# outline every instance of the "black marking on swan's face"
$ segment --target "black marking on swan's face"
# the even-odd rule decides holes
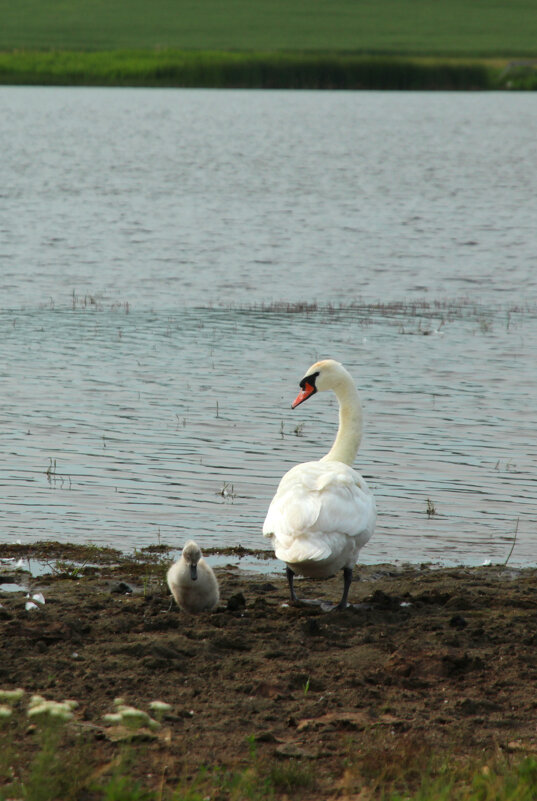
[[[320,373],[317,370],[316,372],[305,377],[300,381],[299,385],[302,390],[306,390],[306,383],[313,387],[313,391],[311,394],[317,392],[316,384],[316,380]]]

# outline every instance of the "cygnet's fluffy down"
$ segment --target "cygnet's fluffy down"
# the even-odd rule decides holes
[[[216,577],[212,569],[204,559],[197,544],[191,540],[184,546],[181,558],[170,567],[167,574],[167,581],[171,592],[180,608],[189,613],[196,613],[213,609],[219,601],[219,589]]]

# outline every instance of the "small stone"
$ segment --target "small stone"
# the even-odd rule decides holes
[[[280,745],[276,748],[276,754],[283,758],[293,758],[314,759],[318,759],[318,752],[308,749],[307,749],[295,742],[288,742]]]
[[[109,591],[114,594],[132,594],[132,589],[129,585],[124,582],[120,582],[116,584],[113,584]]]
[[[244,596],[242,592],[239,592],[229,598],[227,604],[227,609],[230,611],[237,611],[246,607],[246,601]]]
[[[255,737],[256,742],[263,742],[272,743],[277,742],[277,738],[275,736],[272,731],[265,731],[257,734]]]
[[[322,632],[318,621],[314,618],[308,618],[303,626],[303,630],[306,635],[313,636],[320,636]]]
[[[257,585],[253,588],[256,593],[264,593],[277,591],[277,587],[273,584],[269,582],[265,582]]]

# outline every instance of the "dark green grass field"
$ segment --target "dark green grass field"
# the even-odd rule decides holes
[[[15,0],[0,0],[0,50],[27,49],[98,50],[171,48],[181,50],[318,51],[416,55],[517,57],[537,55],[537,0],[349,0]]]
[[[0,83],[40,83],[148,85],[377,88],[533,88],[537,71],[531,64],[504,71],[510,61],[537,58],[537,0],[297,0],[15,0],[0,0]]]

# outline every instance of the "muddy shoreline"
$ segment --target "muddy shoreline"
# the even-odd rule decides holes
[[[77,723],[94,727],[96,759],[109,759],[113,745],[102,719],[118,696],[143,709],[156,698],[172,705],[165,749],[160,736],[146,744],[138,769],[150,783],[155,760],[165,761],[166,783],[172,784],[206,766],[247,766],[252,743],[264,763],[293,761],[310,766],[314,780],[300,792],[303,798],[351,797],[367,786],[372,792],[389,767],[441,752],[481,758],[486,753],[537,754],[537,569],[497,567],[431,569],[425,566],[372,566],[356,569],[361,579],[352,584],[349,610],[326,613],[316,606],[290,606],[284,576],[250,574],[233,566],[217,568],[222,600],[216,611],[190,617],[173,606],[163,578],[170,560],[166,550],[154,551],[143,558],[121,561],[114,552],[102,555],[101,563],[75,572],[74,552],[55,556],[56,572],[30,580],[30,593],[42,591],[46,602],[27,612],[25,592],[0,592],[0,688],[21,688],[54,699],[75,698],[79,703]],[[299,581],[296,589],[304,597],[337,601],[341,591],[340,577],[325,582]],[[0,558],[22,555],[21,546],[0,546]],[[21,750],[33,747],[25,734],[18,743]]]

